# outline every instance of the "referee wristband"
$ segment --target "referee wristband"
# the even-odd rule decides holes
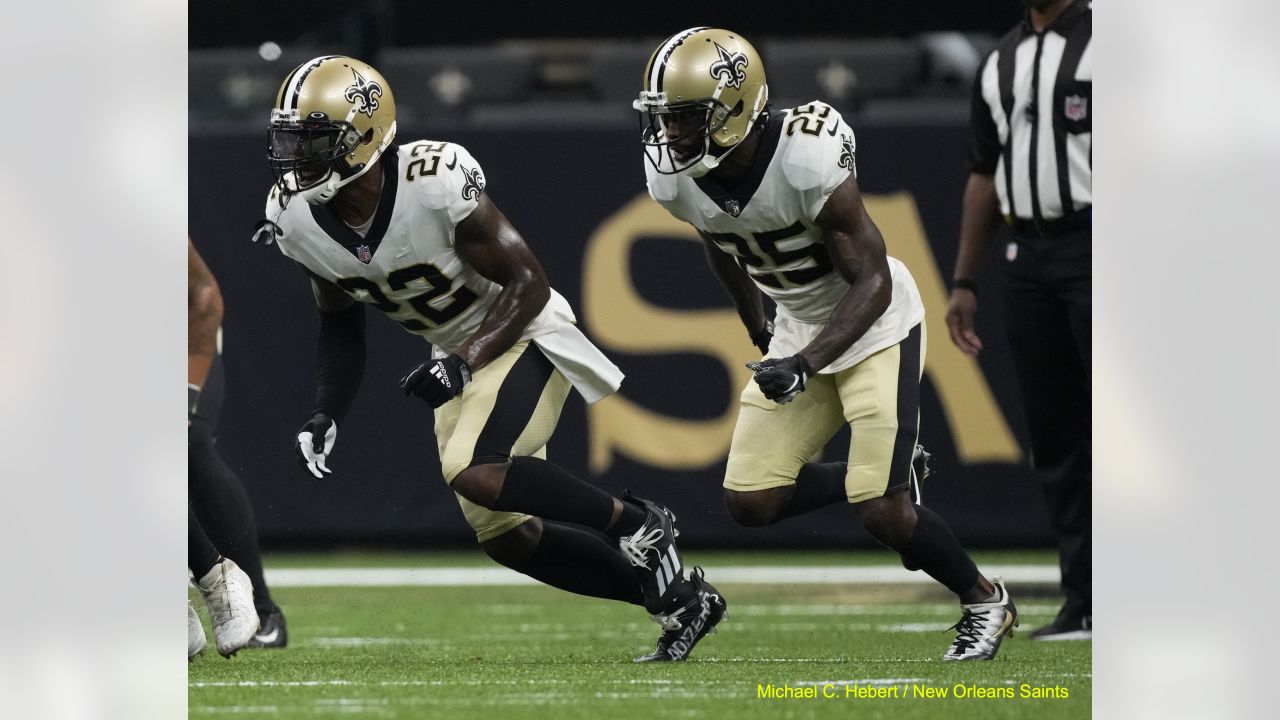
[[[953,281],[953,289],[964,289],[968,290],[976,295],[978,290],[978,285],[974,280],[968,279],[957,279]]]

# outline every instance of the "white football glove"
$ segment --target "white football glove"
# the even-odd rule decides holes
[[[317,478],[323,478],[325,474],[333,472],[326,465],[327,456],[332,450],[336,441],[337,423],[324,413],[316,413],[302,428],[297,435],[297,447],[301,463]]]

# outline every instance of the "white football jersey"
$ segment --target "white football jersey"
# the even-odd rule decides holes
[[[274,187],[266,204],[266,218],[277,225],[276,242],[282,253],[305,267],[311,274],[337,285],[357,301],[374,305],[407,330],[430,341],[438,358],[454,351],[477,330],[502,288],[481,275],[460,258],[454,246],[456,225],[473,212],[486,185],[479,163],[459,144],[423,140],[396,147],[382,155],[383,188],[379,205],[364,237],[346,225],[329,205],[314,206],[296,198],[282,208]],[[545,339],[562,353],[576,354],[575,375],[568,376],[591,403],[617,389],[623,375],[574,327],[575,317],[564,297],[552,289],[549,302],[524,331],[520,339]],[[547,353],[558,367],[564,359]],[[584,364],[595,372],[580,372]]]
[[[778,309],[771,358],[797,354],[824,326],[850,286],[833,267],[824,244],[822,230],[814,222],[832,192],[851,174],[856,174],[854,133],[834,108],[816,100],[806,106],[773,112],[767,124],[752,167],[736,188],[726,188],[709,175],[694,179],[688,173],[662,175],[646,162],[647,182],[650,195],[674,216],[693,225],[726,253],[735,257],[761,291],[775,301]],[[820,372],[833,373],[850,367],[870,354],[901,341],[925,315],[916,285],[905,265],[893,257],[887,258],[893,280],[891,306],[847,352]]]

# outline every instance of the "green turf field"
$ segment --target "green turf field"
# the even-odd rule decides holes
[[[190,717],[549,718],[797,718],[855,716],[862,718],[1003,717],[1089,717],[1092,653],[1087,642],[1033,643],[1019,635],[1006,643],[998,660],[986,663],[943,663],[938,659],[953,636],[943,630],[959,617],[958,608],[944,591],[920,586],[758,585],[720,585],[730,605],[730,619],[683,664],[633,665],[630,659],[651,648],[659,630],[639,608],[578,597],[544,587],[280,587],[273,591],[289,619],[289,649],[245,651],[226,661],[211,646],[189,666]],[[349,554],[269,557],[268,567],[328,567],[484,565],[479,552],[424,555]],[[875,565],[892,559],[885,554],[733,554],[688,552],[687,560],[704,565],[713,583],[716,564],[829,564],[838,559]],[[1058,605],[1047,588],[1011,586],[1025,632],[1050,620]],[[1048,554],[978,554],[981,562],[1052,563]],[[815,698],[775,699],[759,696],[768,686],[810,689]],[[1021,698],[1024,688],[1064,688],[1067,698]],[[859,698],[856,694],[877,691],[898,695],[884,699]],[[946,690],[947,698],[917,696]],[[1014,698],[976,697],[1009,692]]]

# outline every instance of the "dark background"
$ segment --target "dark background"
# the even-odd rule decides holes
[[[665,37],[682,28],[704,25],[730,27],[748,37],[846,37],[903,36],[932,31],[984,32],[999,35],[1010,28],[1023,6],[1016,0],[916,0],[912,1],[856,0],[816,3],[653,3],[631,2],[559,3],[417,2],[313,0],[304,4],[235,0],[191,5],[188,43],[193,48],[255,46],[264,41],[320,43],[338,40],[350,47],[358,43],[404,46],[479,44],[505,38],[549,39]]]

